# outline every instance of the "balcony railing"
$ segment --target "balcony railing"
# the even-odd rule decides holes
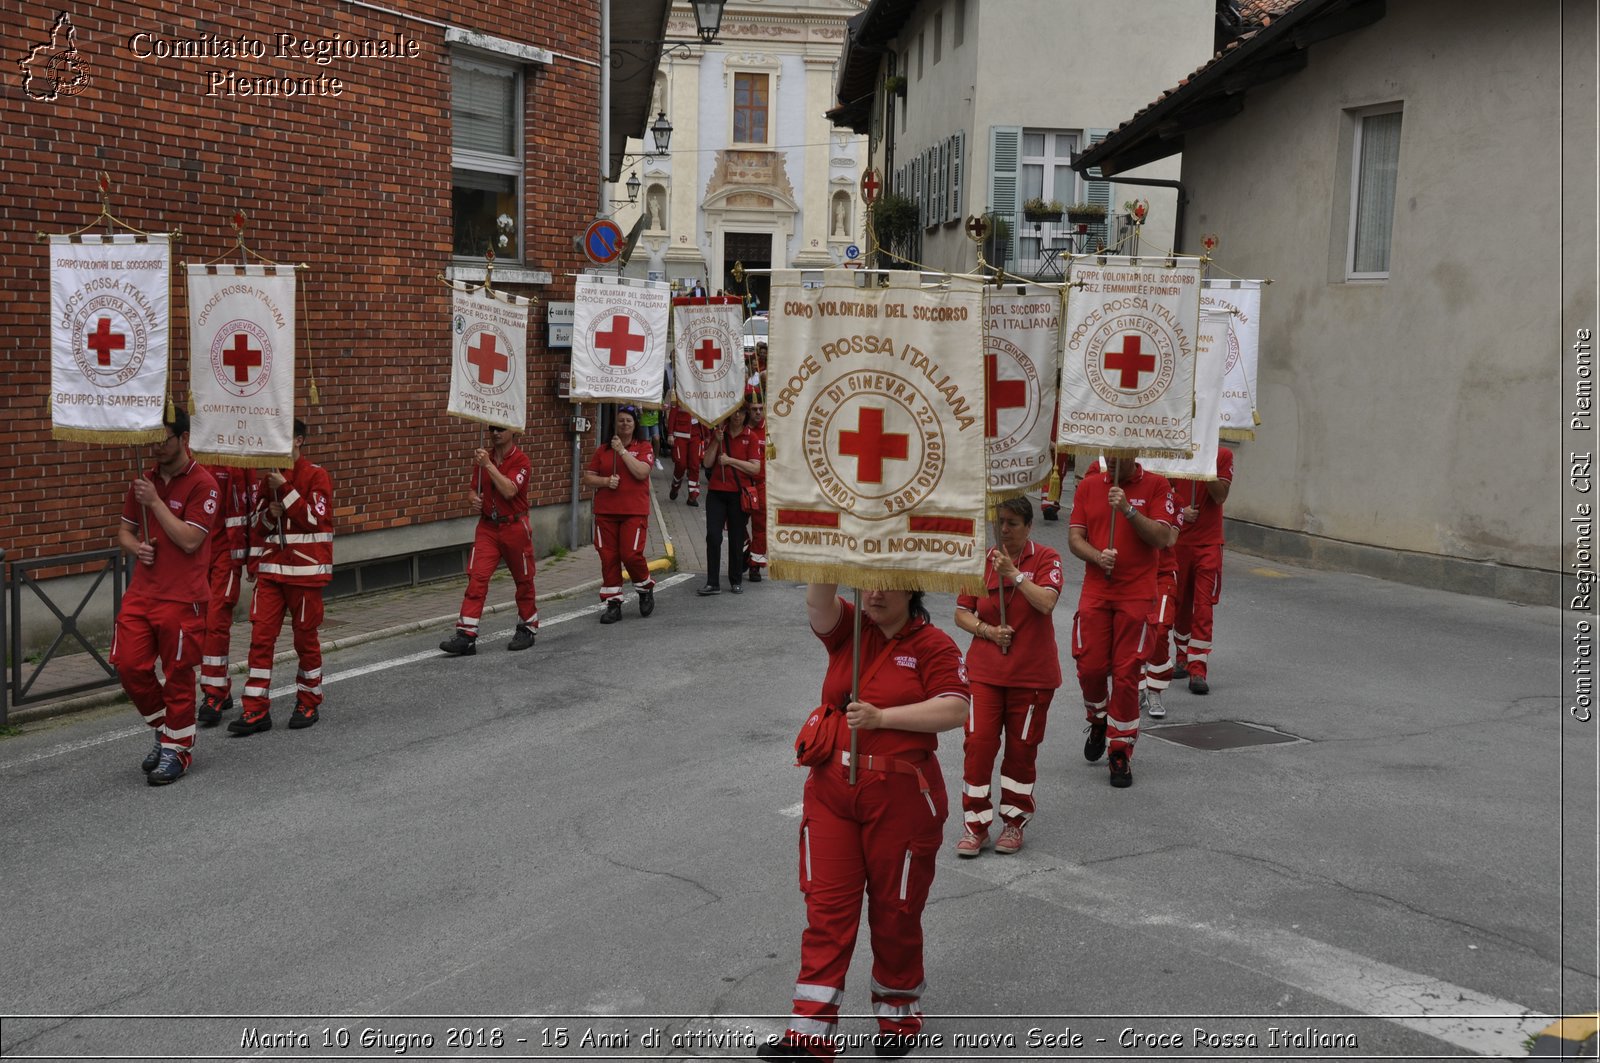
[[[1004,266],[1008,272],[1044,281],[1063,279],[1071,255],[1087,255],[1106,245],[1107,224],[1105,218],[1093,223],[1073,222],[1066,220],[1035,220],[1018,211],[1010,220],[1014,259]]]

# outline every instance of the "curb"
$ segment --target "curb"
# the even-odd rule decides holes
[[[56,702],[35,706],[11,709],[7,719],[7,725],[22,725],[126,701],[126,695],[119,686],[108,687],[103,690]],[[355,634],[323,643],[322,648],[325,653],[452,623],[459,617],[455,612],[443,616],[413,621],[383,629]],[[602,579],[597,577],[560,591],[541,596],[541,601],[560,601],[586,592],[598,590]],[[483,615],[489,615],[513,609],[515,601],[484,606]],[[275,654],[273,665],[297,660],[297,654],[291,649]],[[243,676],[248,670],[248,663],[241,662],[230,666],[230,673]]]
[[[1595,1058],[1595,1039],[1600,1027],[1600,1015],[1588,1014],[1567,1017],[1556,1021],[1535,1035],[1534,1042],[1529,1052],[1529,1057],[1580,1058]]]

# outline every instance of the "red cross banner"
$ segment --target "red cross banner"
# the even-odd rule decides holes
[[[1221,399],[1220,423],[1222,437],[1232,442],[1255,439],[1255,429],[1261,422],[1256,402],[1260,325],[1260,305],[1263,282],[1259,280],[1206,280],[1201,293],[1202,306],[1227,311],[1229,315],[1224,384]]]
[[[277,468],[291,464],[295,390],[296,275],[291,265],[191,265],[187,267],[190,352],[190,390],[192,398],[191,450],[198,461],[236,466]]]
[[[985,433],[988,438],[989,491],[997,500],[1024,494],[1047,481],[1053,468],[1053,432],[1059,370],[1059,330],[1062,303],[1056,289],[1037,288],[1019,295],[1014,290],[986,291],[983,345],[987,407]]]
[[[717,425],[743,402],[745,379],[742,325],[743,303],[737,296],[682,298],[673,300],[675,344],[673,351],[674,379],[678,403],[706,424]]]
[[[1194,451],[1193,419],[1195,358],[1199,324],[1200,264],[1198,258],[1154,259],[1116,256],[1073,264],[1062,331],[1061,402],[1056,444],[1077,453],[1096,454],[1108,449],[1137,452],[1150,457],[1190,458]]]
[[[1196,450],[1190,457],[1181,459],[1147,457],[1142,460],[1142,466],[1171,480],[1215,480],[1219,444],[1220,410],[1223,390],[1225,360],[1227,356],[1229,313],[1202,307],[1196,349],[1194,430]]]
[[[448,413],[485,424],[521,432],[527,428],[527,349],[532,300],[480,288],[470,291],[454,290],[451,323],[453,353]]]
[[[872,273],[889,279],[888,287],[857,287],[857,270],[823,270],[820,286],[803,286],[800,270],[773,271],[767,409],[768,438],[767,485],[768,553],[774,578],[837,583],[863,588],[957,591],[980,584],[985,548],[986,460],[982,299],[980,288],[922,288],[918,272]]]
[[[169,361],[170,240],[166,234],[51,236],[51,408],[53,438],[89,442],[150,442],[162,439]]]
[[[658,281],[646,281],[603,275],[586,274],[578,276],[575,290],[570,393],[571,400],[623,401],[659,407],[662,401],[668,348],[667,341],[670,284]]]

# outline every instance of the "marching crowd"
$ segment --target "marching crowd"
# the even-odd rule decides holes
[[[845,978],[866,898],[873,957],[871,987],[879,1058],[908,1055],[922,1026],[922,918],[949,809],[936,751],[938,733],[963,726],[962,829],[953,851],[961,859],[1019,852],[1036,807],[1037,754],[1062,672],[1053,615],[1065,582],[1060,554],[1032,538],[1034,503],[1019,496],[998,503],[981,592],[958,596],[953,623],[973,638],[965,655],[928,614],[921,591],[864,591],[856,651],[857,610],[830,583],[807,587],[807,619],[829,656],[820,703],[796,745],[806,778],[799,842],[799,879],[808,912],[788,1029],[759,1052],[763,1059],[834,1059]],[[111,659],[131,700],[158,739],[141,765],[151,786],[172,783],[188,769],[197,725],[216,726],[233,708],[227,656],[233,612],[244,580],[255,580],[248,668],[240,713],[226,728],[240,737],[271,729],[268,695],[275,642],[287,615],[299,664],[290,729],[315,725],[322,700],[322,588],[332,579],[332,486],[328,473],[302,455],[308,426],[295,419],[292,468],[265,471],[201,465],[188,453],[188,416],[179,409],[169,420],[152,469],[128,486],[117,539],[137,563],[115,625]],[[1213,607],[1221,594],[1222,512],[1233,478],[1233,452],[1220,447],[1216,479],[1177,486],[1125,455],[1088,467],[1072,493],[1067,545],[1085,569],[1069,638],[1086,717],[1085,759],[1107,759],[1111,787],[1129,788],[1141,714],[1164,717],[1162,696],[1175,672],[1186,674],[1191,693],[1207,695]],[[766,564],[765,426],[762,414],[765,344],[754,356],[744,402],[719,425],[707,427],[674,403],[664,420],[627,405],[616,410],[614,436],[593,452],[582,479],[594,492],[594,540],[601,560],[602,625],[621,620],[625,577],[633,582],[641,617],[653,614],[655,583],[645,557],[651,471],[670,454],[673,467],[669,500],[705,501],[707,569],[700,596],[720,594],[724,538],[729,592],[761,579]],[[440,648],[452,655],[473,655],[488,584],[502,560],[514,578],[518,621],[509,650],[529,649],[539,629],[528,493],[531,464],[508,429],[489,427],[487,445],[475,450],[468,499],[479,518],[457,627]],[[1045,516],[1054,520],[1060,498],[1045,496]],[[991,787],[996,757],[1000,758],[998,802]]]

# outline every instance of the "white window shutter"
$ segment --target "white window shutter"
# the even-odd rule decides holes
[[[1011,254],[1015,258],[1015,243],[1019,205],[1018,201],[1019,161],[1022,133],[1022,127],[1006,126],[992,126],[990,130],[990,166],[988,200],[988,211],[1006,219],[1011,229]]]
[[[1109,223],[1112,216],[1112,182],[1092,179],[1086,182],[1085,196],[1088,203],[1101,206],[1106,211],[1104,220],[1091,226],[1091,232],[1097,232],[1098,242],[1102,245],[1109,245],[1110,228]],[[1110,129],[1089,129],[1087,133],[1090,147],[1097,145],[1109,135]]]
[[[963,179],[963,166],[965,133],[961,131],[956,133],[951,139],[951,196],[949,220],[960,222],[963,218],[965,209]]]

